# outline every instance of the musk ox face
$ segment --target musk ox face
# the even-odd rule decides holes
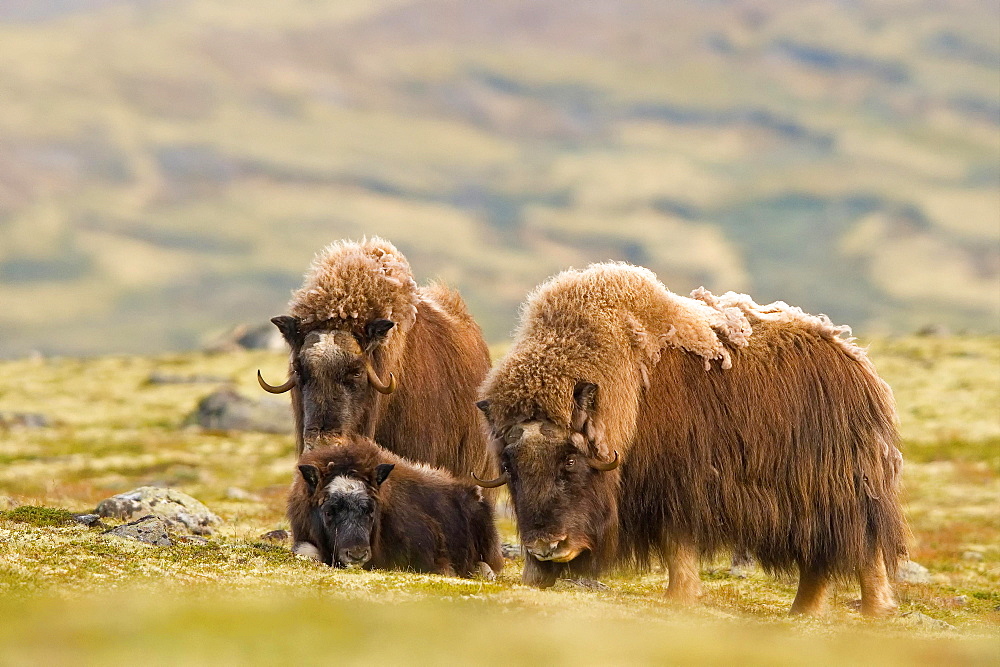
[[[527,552],[525,579],[527,583],[544,586],[551,585],[562,570],[571,564],[575,571],[591,573],[601,565],[594,555],[600,550],[610,522],[616,520],[613,505],[615,476],[607,473],[617,466],[617,453],[610,460],[601,457],[597,434],[591,418],[597,387],[590,383],[579,383],[574,396],[575,405],[573,423],[568,429],[545,419],[533,419],[499,427],[492,424],[495,448],[499,456],[501,477],[483,485],[492,486],[508,483],[515,510],[521,540]],[[489,401],[481,401],[478,405],[489,416]]]
[[[311,449],[314,442],[322,435],[345,435],[358,432],[372,412],[378,392],[387,394],[395,390],[395,380],[391,375],[388,383],[382,382],[372,367],[372,352],[385,341],[394,324],[391,320],[380,319],[368,324],[360,334],[339,329],[313,328],[305,331],[296,318],[282,316],[271,319],[284,336],[292,351],[292,375],[287,384],[277,388],[264,387],[270,391],[285,390],[295,386],[299,392],[302,409],[301,419],[302,437],[306,449]]]
[[[367,475],[354,470],[330,469],[324,472],[313,465],[300,465],[299,469],[314,498],[310,514],[314,537],[320,542],[316,547],[323,562],[334,567],[357,568],[362,567],[372,558],[374,538],[378,530],[379,488],[394,468],[394,464],[380,464]]]

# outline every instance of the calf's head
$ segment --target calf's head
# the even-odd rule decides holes
[[[383,381],[373,367],[373,357],[377,348],[385,342],[394,323],[387,319],[375,319],[358,332],[332,328],[314,327],[304,328],[298,319],[290,316],[280,316],[272,319],[291,348],[290,378],[281,386],[270,386],[257,372],[262,388],[274,394],[296,388],[301,405],[301,436],[307,451],[318,437],[325,435],[349,435],[363,429],[370,420],[378,393],[391,394],[396,388],[395,377],[389,372],[387,381]]]
[[[581,381],[576,386],[571,424],[567,428],[548,419],[535,417],[511,423],[495,424],[491,422],[489,400],[483,400],[477,404],[486,415],[493,434],[494,451],[498,455],[501,473],[496,480],[478,482],[483,486],[493,487],[507,484],[511,493],[521,539],[527,553],[524,577],[526,583],[542,586],[550,586],[564,569],[594,574],[601,564],[598,556],[611,546],[609,530],[617,521],[615,499],[617,473],[608,474],[618,466],[618,453],[607,454],[602,446],[599,429],[592,417],[596,404],[597,385]]]
[[[349,568],[362,567],[371,559],[379,528],[379,488],[394,468],[394,464],[380,464],[367,471],[358,470],[353,467],[330,463],[325,470],[311,464],[299,465],[299,471],[310,492],[311,501],[310,514],[313,536],[319,543],[315,545],[319,551],[321,560],[328,565]]]

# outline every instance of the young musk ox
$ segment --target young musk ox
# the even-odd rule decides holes
[[[311,448],[315,438],[328,434],[361,434],[374,439],[388,449],[407,458],[465,475],[490,462],[474,401],[478,387],[488,371],[491,360],[480,330],[456,293],[437,283],[417,288],[406,258],[388,241],[375,237],[359,243],[343,241],[330,245],[317,256],[300,289],[292,295],[288,315],[272,318],[291,350],[289,380],[278,387],[270,386],[257,374],[262,387],[275,394],[291,390],[298,454]]]
[[[901,463],[892,394],[862,350],[841,336],[850,330],[780,302],[761,307],[747,296],[728,292],[719,298],[700,288],[688,298],[670,293],[648,269],[610,262],[559,274],[529,295],[512,348],[486,378],[479,403],[492,432],[492,450],[502,467],[500,477],[483,485],[509,484],[526,558],[524,581],[549,587],[561,573],[596,574],[613,563],[644,567],[655,557],[666,561],[669,572],[668,596],[689,601],[701,593],[697,560],[723,550],[752,555],[769,572],[799,571],[799,586],[792,612],[820,613],[831,580],[852,576],[860,579],[863,613],[882,616],[896,607],[888,578],[904,551],[907,533],[898,498]]]
[[[365,437],[354,435],[347,438],[324,437],[300,458],[296,477],[290,493],[287,510],[296,552],[313,555],[330,566],[400,569],[468,577],[485,572],[483,563],[496,574],[504,567],[492,507],[475,484],[459,481],[443,470],[412,463],[384,449]]]

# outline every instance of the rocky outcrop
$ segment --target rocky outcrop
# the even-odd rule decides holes
[[[151,515],[163,521],[169,528],[201,535],[212,535],[212,526],[221,522],[220,518],[209,510],[204,504],[190,496],[179,491],[154,487],[140,487],[126,493],[116,495],[101,502],[97,507],[97,512],[100,516],[125,520],[129,520]]]
[[[293,419],[288,402],[270,398],[254,399],[248,398],[227,387],[213,392],[200,401],[196,410],[187,419],[185,423],[198,425],[206,429],[222,431],[236,430],[288,434],[293,431]]]
[[[169,535],[166,522],[159,518],[152,515],[147,515],[128,523],[123,524],[106,532],[106,534],[137,540],[155,546],[172,546],[173,543]]]

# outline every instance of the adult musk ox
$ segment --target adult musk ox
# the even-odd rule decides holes
[[[479,488],[471,483],[458,481],[444,470],[412,463],[384,449],[365,437],[355,435],[345,438],[320,438],[321,445],[302,455],[288,501],[288,516],[297,553],[311,553],[330,566],[403,569],[468,577],[483,572],[482,562],[497,574],[504,566],[491,504],[485,500]]]
[[[873,616],[889,612],[895,605],[888,578],[905,549],[906,529],[897,495],[901,463],[892,394],[862,350],[841,336],[850,330],[780,302],[762,306],[735,292],[716,297],[702,288],[688,298],[670,293],[649,270],[611,262],[559,274],[529,296],[512,347],[486,378],[479,403],[492,430],[492,450],[501,465],[500,477],[484,485],[509,484],[522,541],[527,551],[524,581],[546,587],[564,572],[595,574],[612,563],[643,567],[657,557],[669,566],[668,596],[687,601],[699,595],[698,559],[722,550],[751,555],[769,572],[799,571],[799,586],[792,612],[819,613],[831,580],[854,575],[860,579],[863,611]]]
[[[262,387],[274,393],[291,390],[298,454],[312,447],[313,439],[326,434],[362,434],[374,439],[388,449],[409,459],[448,469],[456,474],[467,474],[490,461],[475,405],[476,390],[490,368],[489,354],[479,328],[456,293],[437,283],[417,288],[406,258],[388,241],[375,237],[360,243],[345,241],[332,244],[320,253],[289,303],[289,314],[271,319],[286,339],[291,351],[289,379],[279,387],[271,386],[258,375]]]

